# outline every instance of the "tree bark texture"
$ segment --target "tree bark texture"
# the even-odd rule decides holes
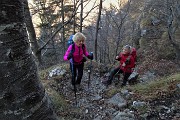
[[[97,53],[98,55],[97,51],[98,41],[97,43],[98,36],[99,24],[101,17],[102,4],[102,0],[100,0],[99,8],[99,12],[96,26],[96,31],[95,40],[95,44],[94,49],[95,47],[94,51],[95,49],[95,59],[97,62]]]
[[[65,19],[64,14],[64,0],[61,0],[61,8],[62,22],[63,26],[62,27],[62,33],[61,33],[63,44],[63,53],[65,53],[65,47],[66,49],[65,45],[66,46],[65,42],[66,44],[65,39],[65,29],[64,25],[65,21],[64,23]]]
[[[81,6],[80,19],[80,32],[82,32],[83,22],[83,0],[81,0]]]
[[[35,61],[29,49],[29,45],[27,37],[26,26],[25,28],[24,10],[22,0],[1,0],[0,3],[0,57],[1,55],[0,62],[0,116],[0,120],[54,120],[58,119],[55,116],[50,103],[44,89],[41,84],[38,78],[36,65],[34,61]]]
[[[31,48],[34,54],[37,59],[37,60],[39,63],[40,64],[42,63],[41,56],[41,51],[38,51],[39,47],[38,43],[36,39],[36,35],[35,30],[33,25],[32,20],[29,9],[27,0],[24,0],[24,4],[25,16],[25,21],[28,33],[31,46]]]
[[[175,3],[171,2],[173,1],[167,0],[167,6],[168,20],[167,19],[168,23],[167,21],[168,25],[168,31],[167,31],[168,33],[169,41],[173,46],[175,50],[176,56],[176,58],[179,62],[180,58],[180,45],[179,45],[177,41],[176,43],[175,33],[176,29],[180,29],[177,27],[178,28],[174,27],[177,26],[173,23],[176,23],[178,19],[176,19],[175,12],[177,10],[174,10],[176,5],[173,4]]]
[[[76,32],[76,16],[74,14],[73,21],[73,34],[77,33]],[[74,13],[76,10],[76,0],[73,0],[74,9],[73,7],[74,11],[73,9]]]

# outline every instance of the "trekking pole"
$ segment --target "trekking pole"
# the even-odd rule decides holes
[[[89,66],[88,73],[89,73],[88,80],[88,88],[89,90],[90,82],[90,78],[92,65],[92,59],[91,62]]]
[[[74,89],[75,101],[77,107],[77,102],[76,91],[75,78],[74,71],[74,67],[73,63],[74,61],[72,57],[72,62],[71,66],[72,70],[72,77],[74,85],[73,84],[74,87]]]
[[[92,66],[92,60],[91,60],[88,71],[89,74],[88,79],[88,88],[89,90],[90,83],[90,79]],[[90,54],[93,55],[92,51]]]
[[[120,67],[119,69],[114,75],[113,80],[117,74],[118,76],[118,82],[116,83],[115,84],[115,85],[118,84],[119,80],[120,76],[118,75],[120,71]]]

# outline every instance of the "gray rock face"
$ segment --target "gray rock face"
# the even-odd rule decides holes
[[[129,112],[118,112],[114,113],[116,114],[114,118],[111,120],[135,120],[135,118],[133,114]]]
[[[135,108],[137,108],[145,106],[147,104],[144,102],[139,102],[141,101],[137,102],[139,101],[134,101],[132,106]]]
[[[113,96],[113,97],[109,99],[107,103],[117,106],[120,108],[122,108],[126,106],[127,105],[127,101],[119,94],[121,93],[117,93],[117,94]]]
[[[160,24],[161,20],[159,20],[159,19],[155,17],[151,17],[152,21],[152,25],[156,26]]]
[[[177,88],[180,92],[180,84],[177,84]]]
[[[141,37],[145,35],[146,35],[147,30],[141,30]]]
[[[91,101],[97,101],[103,98],[101,96],[97,94],[98,95],[94,95],[91,99],[93,100]]]
[[[66,73],[66,70],[62,69],[64,68],[58,67],[54,69],[49,72],[49,77],[51,77],[63,75]]]
[[[149,71],[145,73],[140,79],[141,82],[150,82],[148,81],[153,80],[157,77],[153,74],[155,73],[153,73]]]

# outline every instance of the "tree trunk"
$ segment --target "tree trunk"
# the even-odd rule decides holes
[[[174,14],[176,13],[173,13],[175,10],[174,11],[172,5],[170,7],[170,3],[171,4],[174,4],[169,2],[173,2],[168,0],[167,1],[168,4],[167,5],[168,12],[167,10],[168,14],[168,33],[169,41],[173,46],[175,50],[176,54],[176,58],[179,62],[180,58],[180,48],[179,44],[174,41],[176,41],[175,38],[175,29],[173,25],[174,25],[173,22],[175,21],[175,17]]]
[[[76,32],[76,16],[74,15],[73,19],[74,17],[73,22],[73,34],[77,33]],[[74,0],[74,10],[73,10],[75,13],[76,9],[76,0]]]
[[[81,6],[80,19],[80,32],[82,32],[83,20],[83,0],[81,0]]]
[[[0,92],[0,120],[57,120],[53,112],[47,96],[43,87],[38,79],[37,68],[31,53],[29,50],[29,45],[27,37],[27,33],[25,25],[23,3],[22,5],[22,0],[1,0],[0,3],[0,43],[0,57],[1,55],[0,64],[0,85],[1,83]]]
[[[99,59],[100,63],[102,63],[102,49],[103,48],[99,47],[99,56],[100,54]]]
[[[98,36],[99,24],[101,17],[102,4],[102,0],[100,0],[99,8],[99,12],[96,26],[96,30],[95,41],[95,47],[94,45],[95,50],[94,48],[95,52],[94,51],[95,54],[95,59],[97,62],[97,49],[98,43],[97,42]]]
[[[40,65],[42,62],[41,55],[41,51],[38,51],[39,47],[38,43],[36,39],[36,35],[33,25],[29,9],[27,0],[24,0],[24,4],[25,14],[25,21],[28,33],[31,46],[31,48],[36,58]]]
[[[62,0],[61,3],[61,11],[62,19],[62,23],[63,27],[62,25],[62,31],[61,36],[63,44],[63,53],[64,53],[66,48],[64,47],[66,46],[65,41],[65,35],[64,22],[64,0]]]

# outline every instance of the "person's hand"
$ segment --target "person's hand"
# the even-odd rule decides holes
[[[119,58],[119,56],[115,56],[117,57],[114,59],[118,60]]]
[[[73,57],[73,53],[71,52],[70,52],[67,58],[68,60],[72,58]]]
[[[127,65],[124,63],[123,62],[122,67],[125,67]]]
[[[117,56],[116,55],[115,60],[116,60],[120,61],[121,59],[121,57]]]
[[[89,59],[93,60],[93,53],[91,51],[90,54],[86,57]]]
[[[125,62],[125,64],[129,64],[130,62],[130,58],[127,58]]]

